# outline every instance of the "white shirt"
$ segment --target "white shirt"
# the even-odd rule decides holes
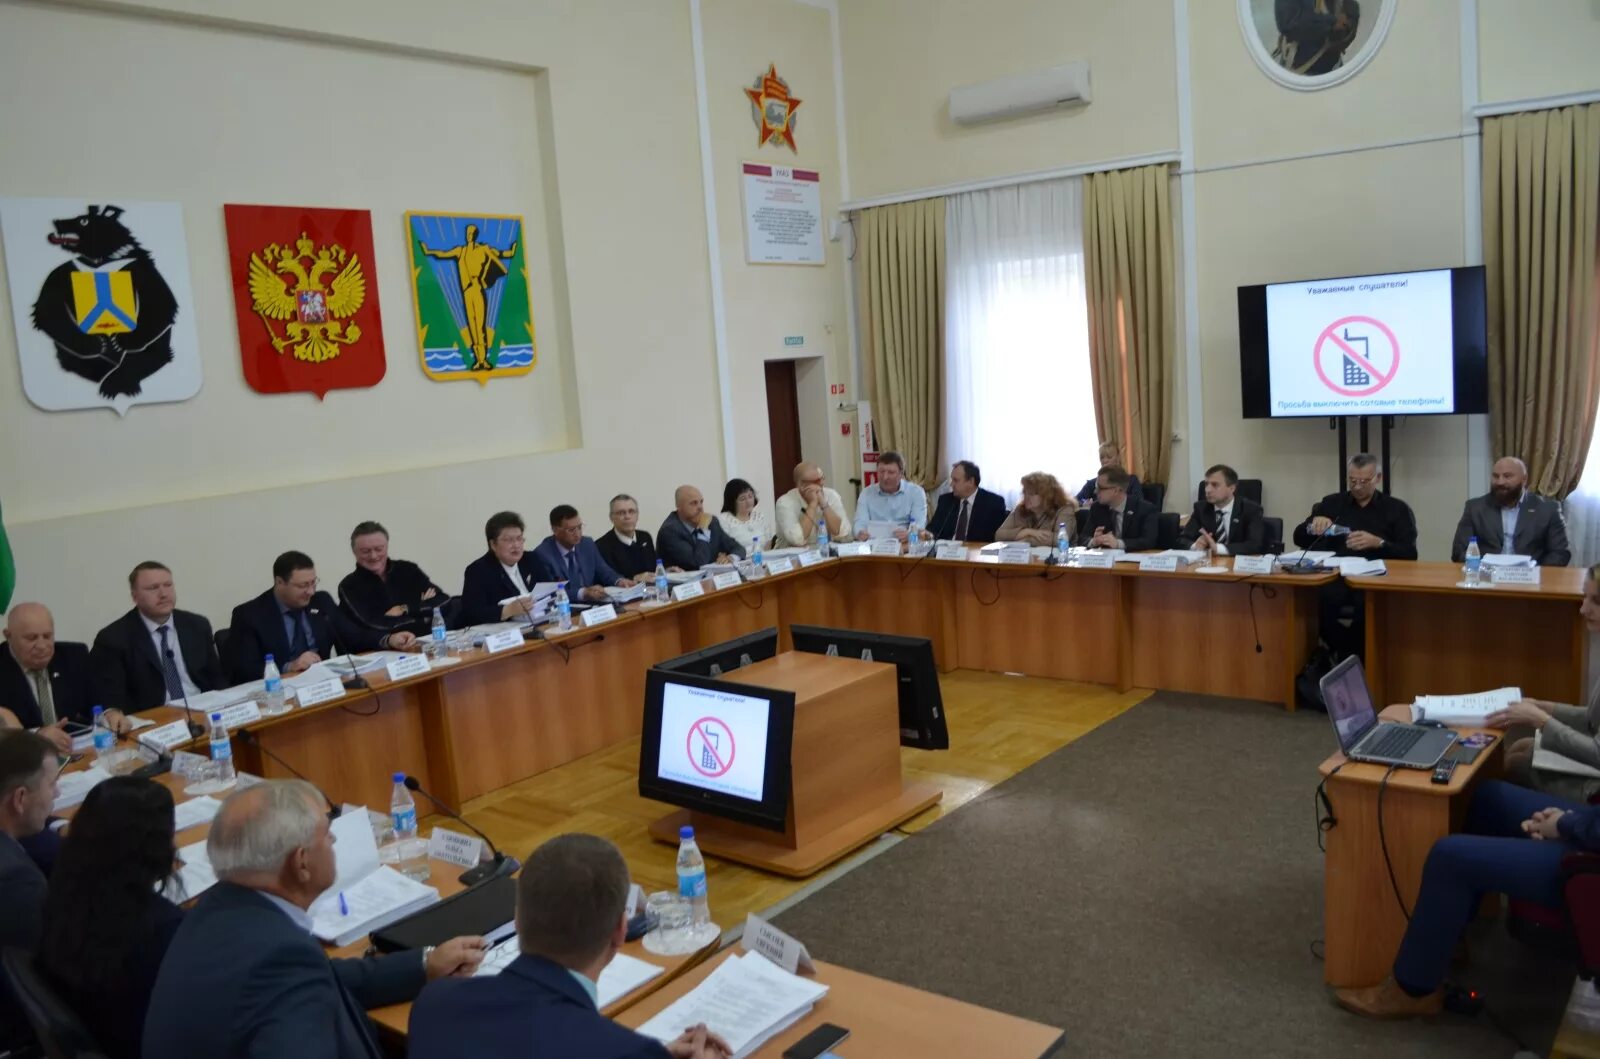
[[[512,582],[519,590],[519,594],[527,595],[531,590],[523,578],[517,565],[508,565],[501,563],[502,567]]]
[[[636,541],[636,537],[632,535],[625,536],[619,531],[613,529],[616,539],[622,544],[627,547],[632,547]]]
[[[774,537],[774,530],[765,508],[758,504],[752,509],[749,520],[743,521],[739,520],[736,514],[729,512],[719,512],[717,517],[724,531],[749,552],[751,543],[758,535],[764,548],[771,547]]]
[[[1527,495],[1525,488],[1515,503],[1509,507],[1501,507],[1501,516],[1503,540],[1501,554],[1514,554],[1514,539],[1520,516],[1520,508]]]
[[[167,646],[172,652],[185,696],[199,695],[201,690],[188,673],[175,625],[170,617],[164,626],[168,629]],[[162,626],[140,612],[140,618],[151,637],[158,662],[164,669],[165,661],[162,649],[162,639],[158,631]]]
[[[802,532],[800,520],[806,508],[799,489],[794,488],[777,500],[777,540],[780,546],[799,547],[815,543],[817,539],[817,526],[813,526],[810,534]],[[840,523],[836,536],[840,539],[848,539],[852,533],[852,524],[839,493],[825,485],[822,489],[823,506],[837,515]],[[825,517],[819,516],[818,522],[826,533]]]
[[[1219,521],[1218,526],[1228,526],[1234,502],[1231,498],[1226,506],[1217,510]],[[1223,555],[1231,554],[1227,543],[1217,542],[1216,554]]]

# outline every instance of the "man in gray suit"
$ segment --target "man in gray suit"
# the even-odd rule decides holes
[[[1516,457],[1503,457],[1492,466],[1490,494],[1467,500],[1452,545],[1452,562],[1463,562],[1470,537],[1476,536],[1482,554],[1514,554],[1531,556],[1539,566],[1567,566],[1572,559],[1559,502],[1526,491],[1528,473],[1525,463]]]
[[[746,556],[745,548],[724,530],[719,520],[704,512],[702,492],[693,486],[683,485],[674,492],[675,510],[662,524],[656,536],[657,555],[667,567],[692,572],[712,563],[725,564]]]

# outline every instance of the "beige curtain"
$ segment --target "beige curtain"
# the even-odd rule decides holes
[[[903,453],[909,478],[930,489],[944,477],[937,461],[943,403],[945,203],[941,197],[861,210],[859,220],[861,265],[860,308],[864,315],[862,333],[872,370],[873,414],[881,447]]]
[[[1489,388],[1492,439],[1496,455],[1519,455],[1529,466],[1531,490],[1562,498],[1578,485],[1594,428],[1600,372],[1597,362],[1597,216],[1600,212],[1600,103],[1484,119],[1482,127],[1483,250],[1487,276]]]
[[[1130,469],[1147,482],[1167,483],[1170,468],[1172,425],[1172,385],[1177,330],[1174,256],[1168,165],[1088,174],[1084,184],[1084,246],[1091,354],[1097,426],[1101,439],[1119,443]]]

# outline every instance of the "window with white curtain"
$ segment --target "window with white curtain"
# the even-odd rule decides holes
[[[1057,475],[1070,496],[1095,469],[1097,442],[1090,361],[1083,251],[1081,177],[952,195],[946,202],[945,451],[950,460],[971,459],[981,467],[984,486],[1015,502],[1023,474],[1041,470]]]
[[[1563,504],[1572,554],[1572,566],[1587,567],[1600,561],[1600,428],[1595,433],[1578,487],[1567,497]]]

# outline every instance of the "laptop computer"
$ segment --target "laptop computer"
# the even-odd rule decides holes
[[[1343,752],[1350,760],[1418,769],[1433,769],[1456,740],[1455,732],[1449,730],[1395,722],[1379,722],[1359,658],[1351,655],[1321,679],[1319,685],[1328,714]]]

